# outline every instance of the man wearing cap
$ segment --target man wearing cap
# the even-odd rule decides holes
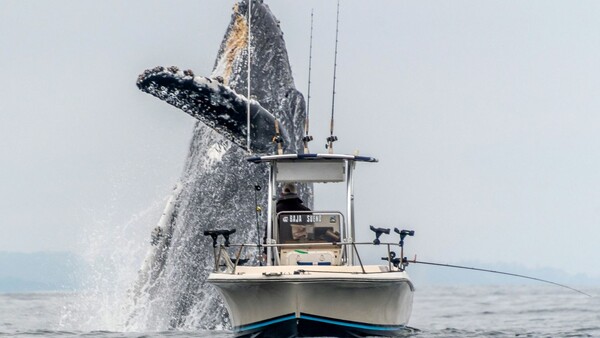
[[[304,205],[302,200],[298,196],[296,187],[294,183],[286,183],[283,187],[281,195],[276,205],[276,213],[283,212],[310,211],[310,209]],[[302,235],[306,236],[305,231],[305,227],[301,226],[297,228],[295,236],[292,229],[294,225],[290,226],[289,224],[283,225],[280,223],[279,230],[279,240],[283,243],[297,239]],[[282,215],[280,215],[280,222]],[[304,228],[304,232],[301,231]]]
[[[296,187],[294,183],[286,183],[282,189],[282,193],[276,205],[276,212],[278,213],[284,211],[310,211],[310,209],[304,205],[302,200],[298,196]]]

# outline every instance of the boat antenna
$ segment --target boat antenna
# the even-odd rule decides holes
[[[251,30],[252,8],[252,0],[248,0],[248,16],[247,23],[248,27],[247,42],[247,147],[248,153],[252,153],[250,146],[250,130],[251,126],[250,111],[251,89]]]
[[[340,4],[339,0],[337,2],[336,32],[335,48],[334,61],[333,88],[332,97],[332,108],[330,124],[330,135],[327,139],[327,145],[326,147],[331,155],[333,152],[333,142],[338,140],[337,136],[333,136],[334,126],[335,97],[336,80],[337,58],[338,39],[339,25],[339,12]]]
[[[412,263],[422,264],[435,266],[439,266],[453,268],[472,270],[499,274],[528,279],[542,282],[551,284],[571,290],[587,296],[592,297],[590,294],[584,292],[566,285],[543,279],[524,275],[506,272],[487,269],[447,264],[431,262],[419,261],[415,259],[411,260],[407,260],[407,262]]]
[[[311,78],[312,51],[313,31],[313,21],[314,11],[315,10],[311,9],[311,23],[310,36],[309,59],[308,85],[307,108],[306,107],[305,131],[305,135],[302,140],[304,145],[304,152],[305,154],[309,153],[308,142],[312,141],[313,137],[309,135],[309,120],[310,100]]]

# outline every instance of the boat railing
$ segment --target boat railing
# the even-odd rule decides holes
[[[367,246],[374,247],[385,247],[387,252],[386,256],[380,258],[388,263],[388,272],[403,271],[408,264],[408,260],[402,256],[403,252],[402,247],[399,243],[388,242],[388,243],[383,242],[376,244],[372,242],[331,242],[309,243],[293,243],[289,244],[277,243],[262,244],[250,243],[226,243],[214,244],[214,272],[235,274],[238,266],[246,264],[250,259],[242,257],[246,248],[255,248],[260,253],[258,261],[258,264],[263,265],[266,263],[262,253],[270,248],[291,248],[300,250],[305,249],[340,247],[348,248],[354,252],[358,260],[362,273],[367,273],[358,250],[359,246],[363,247]],[[401,248],[401,254],[399,258],[392,249]],[[272,265],[281,266],[277,255]],[[236,248],[233,257],[229,253],[230,248]],[[286,264],[285,265],[291,266],[294,264]],[[341,265],[348,266],[346,263]]]

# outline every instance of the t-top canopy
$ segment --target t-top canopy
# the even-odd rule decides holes
[[[275,181],[280,182],[311,182],[315,183],[344,182],[347,177],[347,170],[351,170],[352,166],[347,167],[347,163],[351,161],[372,162],[377,162],[377,159],[371,157],[337,154],[285,154],[281,155],[271,155],[252,157],[247,160],[254,163],[269,163],[272,165]]]
[[[348,160],[360,162],[379,162],[376,158],[364,156],[360,156],[340,154],[285,154],[281,155],[270,155],[250,157],[246,160],[254,163],[261,163],[274,161],[297,160],[306,160],[310,161],[319,160]]]

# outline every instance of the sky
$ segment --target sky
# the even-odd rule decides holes
[[[410,239],[408,252],[429,261],[515,264],[532,268],[553,268],[600,277],[600,267],[594,258],[600,256],[600,95],[600,3],[591,1],[373,1],[341,0],[335,120],[336,152],[376,156],[381,162],[360,166],[356,173],[356,203],[359,240],[372,240],[367,226],[413,228],[417,236]],[[140,230],[148,234],[158,221],[160,211],[182,171],[195,119],[135,88],[136,76],[148,68],[173,65],[209,76],[235,1],[5,1],[0,2],[0,103],[0,215],[0,252],[82,251],[82,238],[91,229],[102,231],[150,213]],[[336,2],[274,0],[266,1],[281,23],[297,88],[307,94],[310,11],[314,9],[314,27],[311,108],[312,151],[323,152],[331,111]]]

